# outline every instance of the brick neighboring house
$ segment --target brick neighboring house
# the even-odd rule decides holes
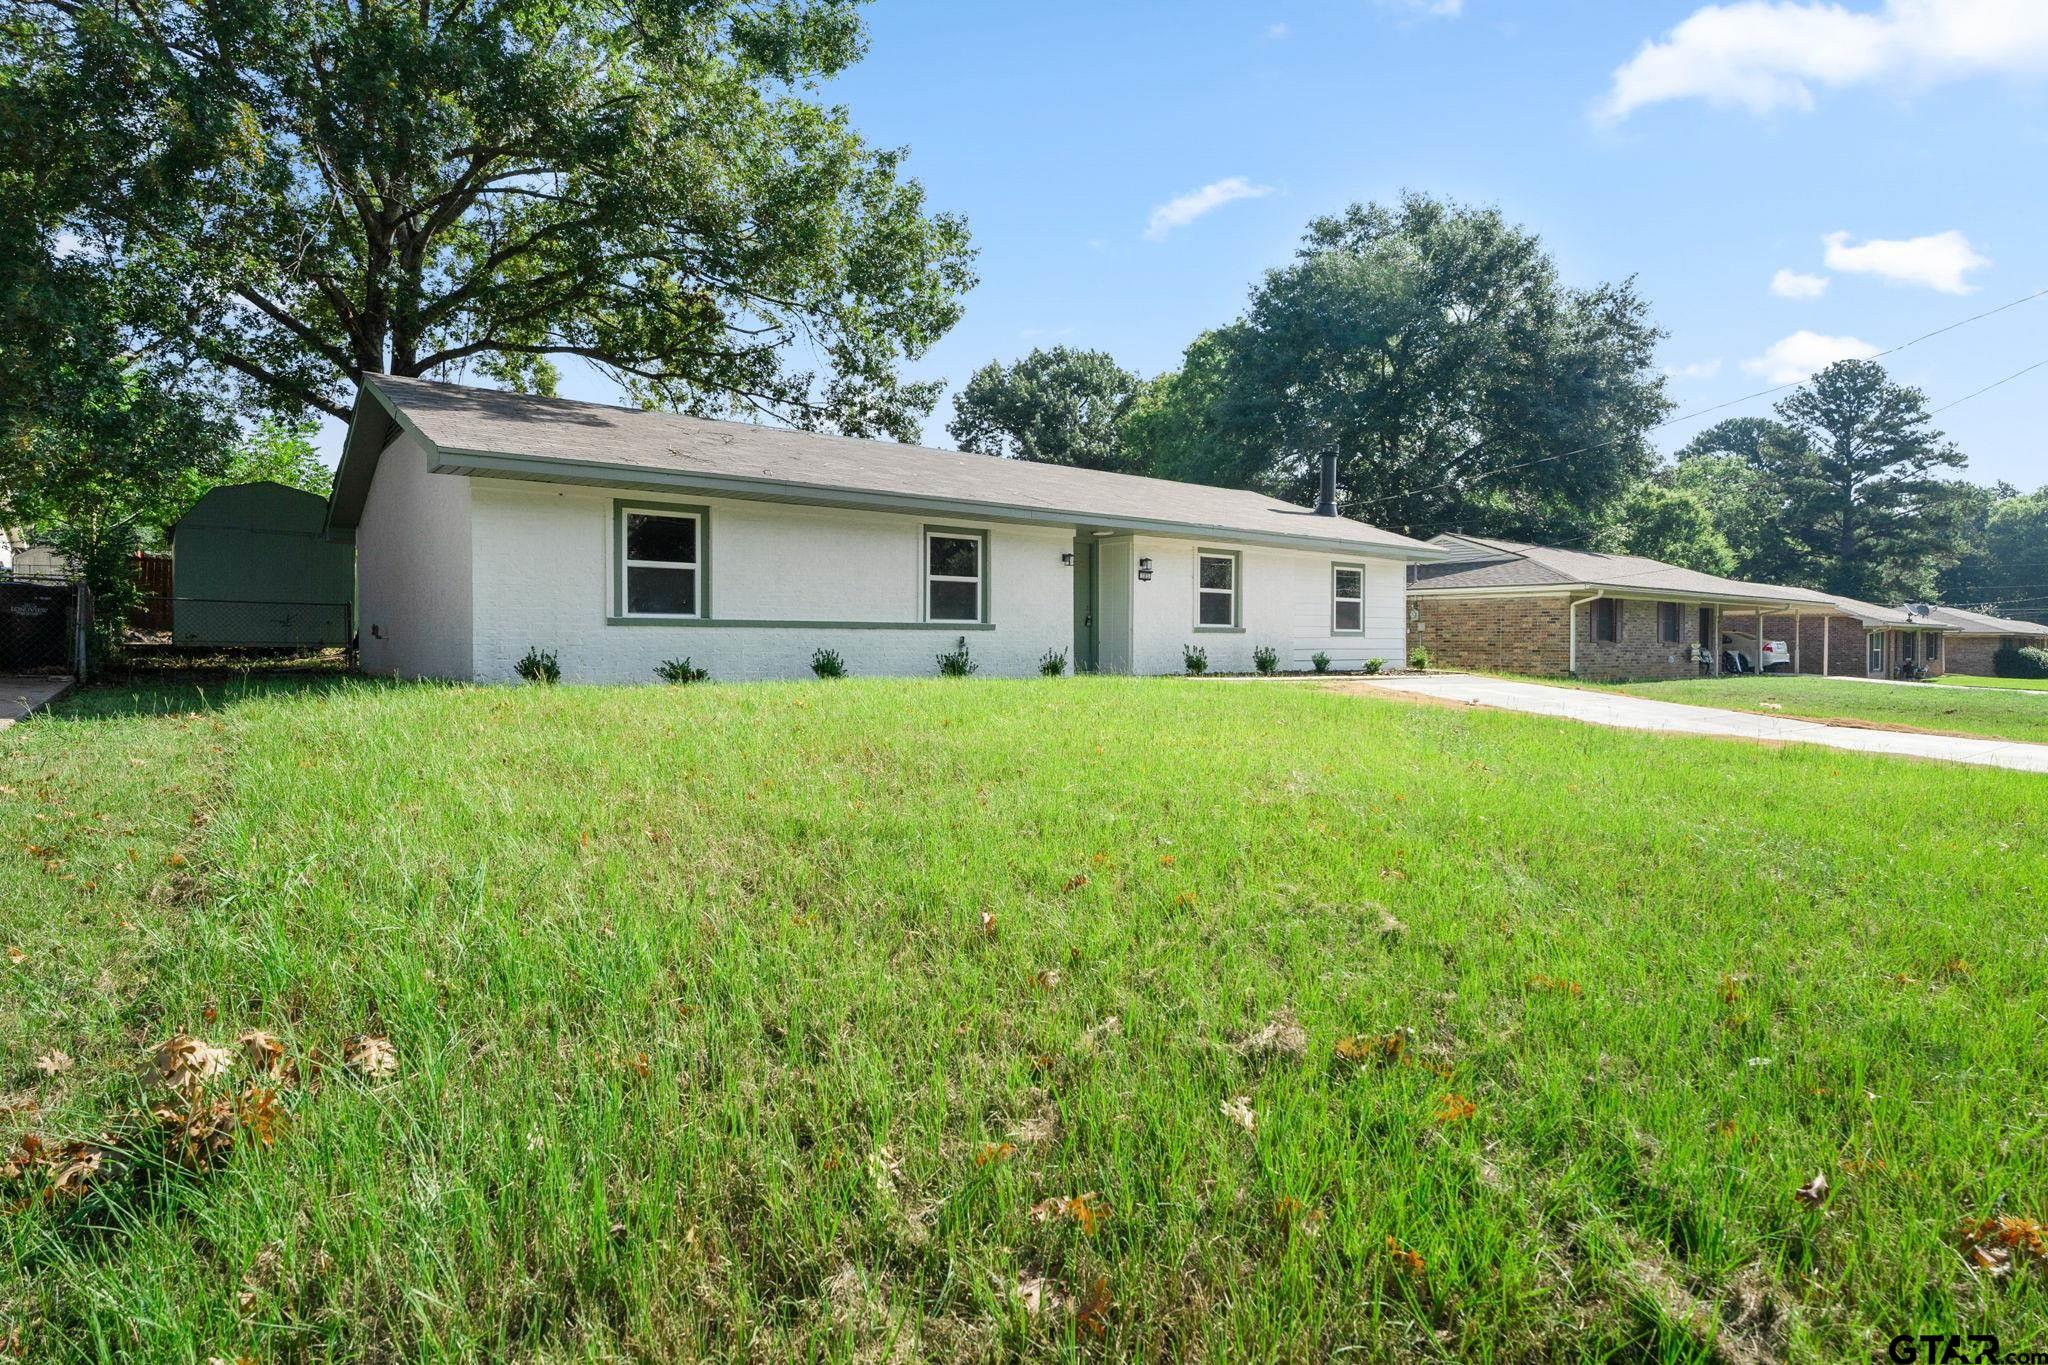
[[[2007,644],[2048,648],[2048,625],[2013,619],[1957,608],[1914,603],[1907,606],[1916,616],[1935,625],[1948,628],[1945,665],[1947,672],[1981,676],[1995,676],[1994,657],[2000,648]]]
[[[1768,615],[1764,622],[1765,638],[1786,641],[1793,651],[1793,671],[1804,674],[1864,678],[1895,678],[1913,666],[1935,676],[1952,667],[1945,642],[1953,627],[1928,619],[1922,609],[1888,607],[1839,595],[1778,585],[1761,585],[1804,604],[1797,613]]]
[[[1556,548],[1471,536],[1441,535],[1429,543],[1454,555],[1444,562],[1412,564],[1409,571],[1409,646],[1428,651],[1432,666],[1612,680],[1694,677],[1722,672],[1724,654],[1742,625],[1752,635],[1779,614],[1790,620],[1825,609],[1822,594],[1723,578],[1641,557]]]

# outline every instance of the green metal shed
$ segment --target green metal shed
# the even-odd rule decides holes
[[[216,487],[199,499],[176,523],[171,536],[173,605],[171,638],[179,645],[231,647],[313,647],[348,644],[352,633],[355,595],[354,546],[323,539],[327,499],[271,481]]]

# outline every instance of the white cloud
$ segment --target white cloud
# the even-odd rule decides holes
[[[1988,266],[1992,263],[1976,251],[1960,231],[1952,231],[1904,240],[1871,239],[1859,245],[1850,245],[1847,232],[1835,232],[1824,236],[1826,266],[1842,273],[1870,273],[1893,283],[1917,285],[1952,294],[1966,294],[1975,288],[1965,279],[1967,272]]]
[[[1778,384],[1798,383],[1836,360],[1869,358],[1879,353],[1879,348],[1855,337],[1825,335],[1806,330],[1800,330],[1774,343],[1759,356],[1743,362],[1742,369]]]
[[[1283,22],[1269,25],[1265,32],[1268,39],[1274,41],[1284,40],[1290,35],[1291,30],[1289,25]]]
[[[1147,240],[1161,241],[1171,232],[1229,203],[1242,199],[1262,197],[1272,192],[1272,187],[1253,184],[1243,177],[1231,177],[1208,184],[1196,191],[1179,196],[1152,209],[1144,235]]]
[[[1783,298],[1794,299],[1810,299],[1819,297],[1824,293],[1829,283],[1828,277],[1804,273],[1781,268],[1773,276],[1769,285],[1771,293]]]
[[[1687,380],[1710,378],[1718,374],[1722,366],[1720,358],[1716,357],[1705,360],[1677,366],[1668,366],[1663,369],[1663,374],[1668,377]]]
[[[1026,341],[1043,340],[1054,340],[1070,336],[1076,331],[1072,325],[1056,327],[1033,326],[1020,329],[1019,338]]]
[[[1817,0],[1739,0],[1698,9],[1660,39],[1649,42],[1614,72],[1610,91],[1595,109],[1596,120],[1613,123],[1646,106],[1683,98],[1762,113],[1814,107],[1816,91],[1869,83],[1925,85],[1986,75],[2048,73],[2048,5],[2036,0],[1886,0],[1876,11],[1857,11]]]
[[[1432,18],[1455,18],[1462,14],[1464,0],[1376,0],[1378,7],[1411,17]]]

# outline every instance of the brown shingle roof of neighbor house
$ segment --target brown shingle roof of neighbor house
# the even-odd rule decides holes
[[[1474,589],[1502,593],[1518,588],[1553,591],[1579,589],[1721,602],[1750,603],[1769,609],[1803,605],[1819,596],[1797,589],[1751,583],[1698,572],[1640,556],[1558,548],[1466,535],[1443,535],[1430,542],[1457,555],[1453,562],[1416,565],[1411,571],[1410,592],[1424,593]]]
[[[1916,615],[1961,634],[2048,637],[2048,626],[2030,621],[2017,620],[1955,607],[1916,603],[1907,605]]]
[[[1257,493],[1083,469],[411,379],[368,376],[359,397],[337,478],[330,529],[356,526],[377,458],[395,424],[425,443],[435,471],[901,510],[947,511],[998,520],[1067,524],[1319,548],[1407,560],[1438,559],[1441,553],[1422,542],[1345,517],[1328,517]]]

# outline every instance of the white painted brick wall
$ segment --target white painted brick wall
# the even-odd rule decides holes
[[[1404,662],[1405,569],[1399,561],[1349,559],[1341,555],[1152,537],[1136,537],[1134,554],[1154,560],[1153,581],[1134,583],[1135,671],[1142,674],[1181,672],[1184,644],[1196,644],[1206,649],[1211,672],[1252,672],[1254,649],[1268,645],[1279,651],[1282,669],[1307,670],[1318,649],[1330,655],[1332,670],[1349,671],[1376,657],[1392,668]],[[1197,554],[1203,548],[1240,551],[1242,633],[1195,630]],[[1361,564],[1365,572],[1363,634],[1334,634],[1331,629],[1331,569],[1336,562]]]
[[[808,507],[746,500],[624,495],[635,501],[674,502],[710,508],[710,605],[714,623],[702,625],[608,625],[613,603],[613,492],[493,479],[470,480],[474,545],[475,677],[488,681],[511,680],[515,663],[532,645],[557,652],[566,682],[651,683],[658,663],[687,656],[721,682],[809,676],[813,650],[837,648],[855,675],[933,675],[938,652],[950,649],[962,631],[943,629],[718,626],[714,619],[907,622],[918,619],[922,589],[922,531],[927,524],[975,526],[955,519]],[[984,676],[1029,676],[1047,648],[1072,650],[1072,571],[1060,558],[1073,547],[1071,531],[988,523],[992,629],[963,632]]]
[[[464,477],[429,474],[423,449],[411,436],[402,436],[381,454],[356,535],[361,668],[372,675],[466,679],[472,675],[470,481]]]

